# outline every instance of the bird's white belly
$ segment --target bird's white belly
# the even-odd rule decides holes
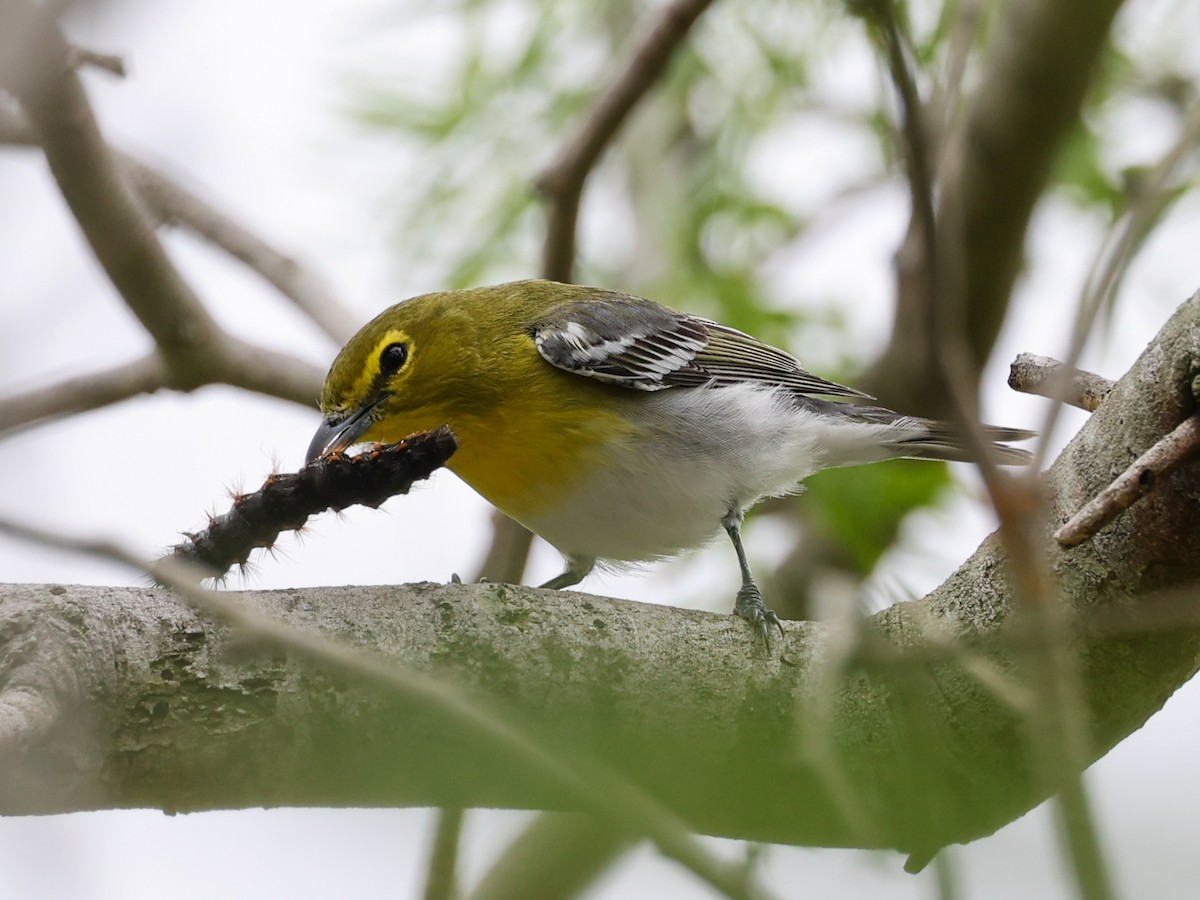
[[[755,385],[673,390],[641,396],[632,411],[638,434],[613,443],[607,464],[584,477],[556,507],[522,522],[568,556],[621,561],[641,561],[669,556],[700,545],[720,531],[722,517],[734,506],[745,509],[763,496],[790,493],[803,478],[828,465],[867,461],[879,439],[877,427],[839,421],[798,408],[781,393]]]

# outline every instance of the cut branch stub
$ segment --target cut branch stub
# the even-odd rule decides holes
[[[1072,367],[1052,358],[1022,352],[1010,365],[1008,384],[1015,391],[1043,396],[1089,412],[1095,412],[1113,388],[1114,382],[1099,375]]]

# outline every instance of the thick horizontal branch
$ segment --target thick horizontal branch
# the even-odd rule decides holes
[[[992,538],[943,585],[921,601],[899,604],[868,620],[858,635],[814,623],[791,623],[775,654],[767,656],[735,617],[496,584],[319,588],[231,595],[237,601],[305,631],[334,635],[455,683],[566,759],[591,753],[705,832],[794,843],[898,847],[919,852],[988,833],[1039,802],[1049,791],[1031,749],[1027,698],[1037,695],[1000,545]],[[11,813],[136,806],[186,810],[269,805],[435,805],[564,808],[572,802],[539,778],[520,776],[425,705],[420,708],[287,651],[285,641],[257,654],[244,638],[197,616],[165,590],[14,585],[0,588],[0,722],[7,723],[0,767],[0,810]],[[1144,722],[1197,667],[1200,633],[1193,616],[1171,621],[1151,598],[1168,589],[1194,592],[1200,573],[1200,468],[1184,466],[1087,544],[1067,550],[1053,545],[1051,528],[1103,488],[1128,457],[1150,446],[1190,414],[1193,360],[1200,357],[1199,296],[1185,304],[1048,473],[1045,545],[1062,594],[1080,621],[1070,640],[1079,650],[1093,760]],[[20,732],[21,709],[62,710],[53,724]]]

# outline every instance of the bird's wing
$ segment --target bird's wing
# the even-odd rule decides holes
[[[723,386],[751,381],[788,389],[800,395],[867,398],[867,394],[808,373],[792,356],[739,331],[696,316],[681,313],[640,298],[603,295],[562,305],[530,330],[540,354],[547,362],[565,371],[640,390],[653,391],[676,387]]]

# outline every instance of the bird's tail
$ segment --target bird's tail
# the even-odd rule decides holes
[[[897,455],[906,458],[967,462],[974,462],[975,458],[962,441],[958,431],[947,424],[931,420],[915,419],[914,424],[924,425],[925,433],[912,437],[907,437],[896,442]],[[1036,432],[1022,429],[982,425],[983,436],[989,441],[989,449],[993,463],[1001,465],[1028,465],[1034,458],[1028,450],[1009,446],[1002,442],[1027,440],[1036,436]]]
[[[807,400],[809,406],[829,416],[869,426],[884,426],[876,435],[875,441],[882,439],[884,457],[969,462],[976,461],[957,428],[948,423],[903,415],[882,407],[862,406],[819,400]],[[1023,429],[982,425],[983,436],[989,441],[993,462],[1003,465],[1028,465],[1033,457],[1029,451],[1009,446],[1003,442],[1027,440],[1036,436],[1036,432]],[[836,464],[858,464],[871,458],[853,458],[853,454]]]

